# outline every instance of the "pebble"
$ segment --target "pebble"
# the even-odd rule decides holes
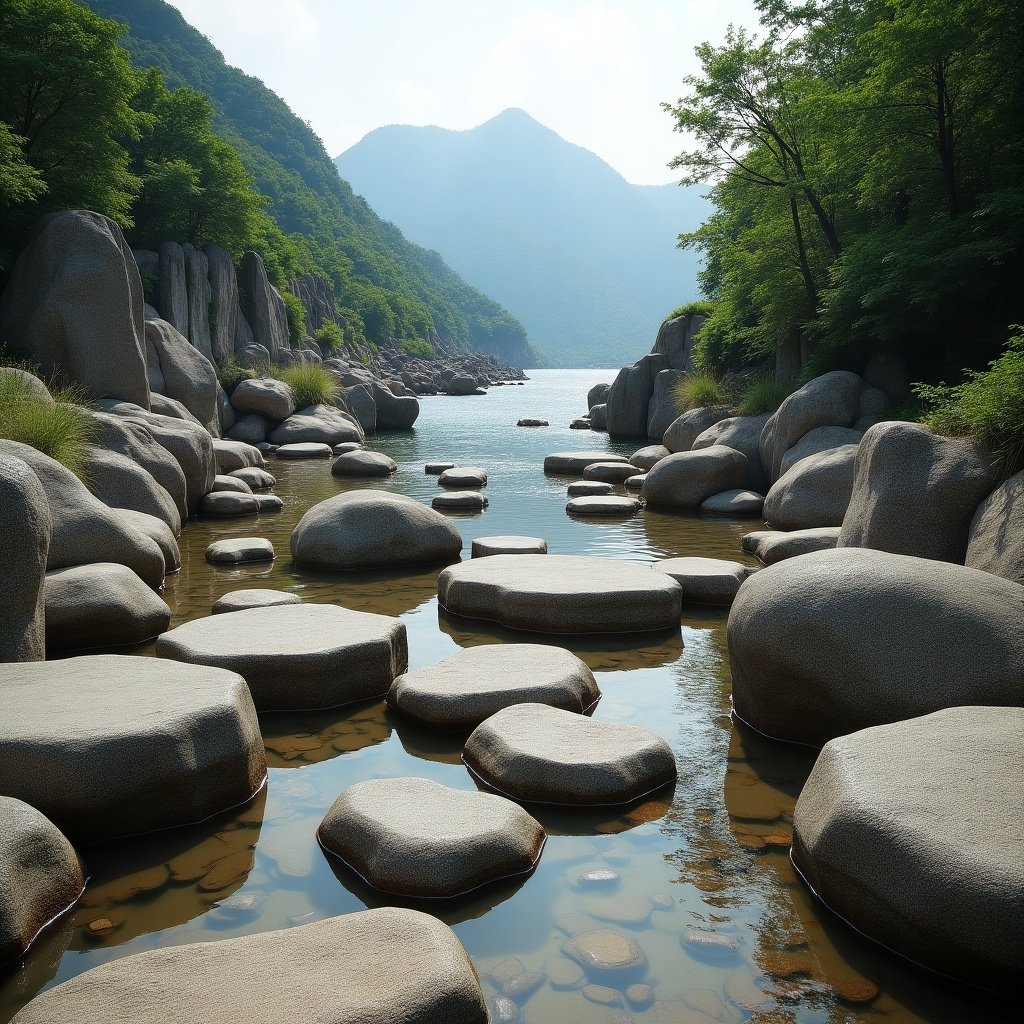
[[[585,975],[578,965],[572,961],[562,956],[553,954],[549,956],[545,962],[545,972],[552,987],[557,990],[577,989],[585,982]]]
[[[655,997],[654,989],[650,985],[644,984],[632,984],[625,989],[625,998],[631,1008],[639,1010],[645,1009],[653,1004]]]
[[[618,885],[621,879],[617,873],[609,868],[596,868],[582,872],[576,878],[576,884],[585,888],[609,888]]]
[[[720,933],[693,928],[687,928],[680,937],[680,942],[685,950],[698,959],[713,962],[729,961],[738,955],[739,943],[737,939]]]

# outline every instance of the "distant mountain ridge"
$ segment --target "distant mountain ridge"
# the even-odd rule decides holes
[[[595,154],[565,140],[521,110],[509,109],[470,131],[395,125],[378,128],[334,160],[341,174],[383,217],[392,220],[410,240],[442,252],[450,265],[472,285],[493,296],[525,324],[532,344],[556,366],[619,365],[647,352],[663,317],[678,304],[697,298],[697,255],[676,249],[676,235],[697,226],[712,209],[699,190],[672,185],[640,186],[631,184]]]

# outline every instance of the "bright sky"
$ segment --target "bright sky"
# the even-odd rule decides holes
[[[704,40],[719,42],[728,23],[757,27],[753,0],[286,0],[170,0],[192,25],[209,37],[230,63],[263,80],[315,129],[333,158],[357,142],[370,131],[385,124],[439,125],[451,129],[470,129],[509,107],[519,107],[571,142],[592,150],[634,183],[657,184],[677,179],[665,165],[687,143],[658,104],[679,98],[683,76],[696,70],[693,48]]]

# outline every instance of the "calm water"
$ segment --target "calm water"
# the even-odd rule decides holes
[[[517,957],[527,970],[541,970],[573,933],[602,926],[634,936],[650,962],[643,981],[655,988],[656,1006],[631,1013],[635,1021],[661,1024],[725,1022],[958,1022],[1008,1019],[1014,1012],[984,1002],[874,947],[817,907],[795,877],[788,860],[793,806],[814,754],[759,739],[731,721],[724,612],[687,608],[679,631],[626,638],[559,641],[589,663],[604,693],[594,717],[643,725],[665,737],[676,753],[680,775],[675,788],[628,808],[571,814],[531,807],[551,835],[534,875],[461,901],[419,905],[452,925],[475,961],[489,998],[498,991],[487,975],[506,958]],[[270,767],[269,787],[245,808],[194,827],[84,851],[93,879],[80,905],[37,942],[24,964],[0,979],[0,1023],[36,992],[106,961],[143,950],[292,926],[389,902],[325,859],[315,840],[316,826],[339,793],[357,780],[416,775],[470,790],[474,785],[460,760],[463,737],[430,735],[389,714],[381,700],[327,712],[265,715],[261,719]],[[593,383],[612,378],[608,371],[536,371],[527,386],[495,388],[487,397],[425,398],[415,432],[370,440],[401,465],[393,481],[362,484],[331,478],[328,462],[270,462],[285,509],[262,519],[189,524],[181,538],[183,569],[166,584],[175,624],[204,615],[224,592],[253,585],[293,590],[308,600],[399,616],[407,625],[411,668],[435,662],[471,645],[539,639],[445,615],[436,601],[437,570],[329,576],[294,569],[288,553],[291,529],[309,505],[351,486],[386,487],[428,501],[439,488],[423,471],[425,461],[447,459],[488,469],[490,509],[457,518],[466,557],[474,537],[510,533],[543,536],[553,553],[607,555],[639,563],[688,554],[738,558],[741,535],[763,524],[647,512],[626,521],[573,521],[564,513],[566,478],[544,477],[543,456],[562,449],[603,449],[628,454],[639,445],[613,443],[604,435],[567,429]],[[597,1024],[622,1019],[625,1011],[594,1004],[578,991],[557,991],[545,984],[522,1005],[528,1024]],[[272,539],[279,557],[273,565],[214,569],[202,557],[212,539],[258,534]],[[716,957],[683,945],[688,928],[711,929],[735,941]],[[612,888],[588,892],[575,879],[595,865],[612,869],[620,878]],[[549,428],[515,428],[518,417],[548,418]]]

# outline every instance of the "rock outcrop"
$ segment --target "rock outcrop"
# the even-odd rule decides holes
[[[987,571],[1024,585],[1024,471],[1007,480],[980,504],[971,523],[966,558],[966,565]]]

